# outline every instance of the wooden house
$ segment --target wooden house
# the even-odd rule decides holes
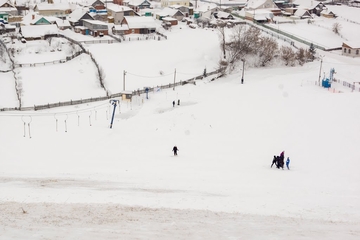
[[[327,10],[323,10],[320,14],[322,17],[331,18],[336,18],[336,15],[331,11]]]
[[[155,20],[151,17],[142,16],[138,17],[132,16],[125,16],[121,24],[122,25],[127,25],[129,29],[125,31],[124,34],[146,34],[155,33],[157,24],[156,26]]]
[[[103,35],[108,35],[108,24],[101,21],[95,20],[90,20],[84,19],[83,22],[83,26],[87,31],[86,30],[86,35],[91,35],[95,37]]]

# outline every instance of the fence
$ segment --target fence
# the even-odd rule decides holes
[[[66,106],[75,105],[92,102],[102,101],[113,98],[119,97],[123,94],[119,93],[118,93],[108,96],[77,100],[70,100],[70,101],[54,103],[42,105],[34,105],[34,107],[27,107],[26,110],[36,110],[34,111],[40,110],[58,107]],[[173,88],[177,86],[180,86],[185,85],[191,83],[195,84],[195,80],[202,79],[205,77],[204,75],[199,75],[195,77],[187,80],[174,83],[170,83],[168,84],[150,88],[148,88],[148,92],[154,92],[158,90],[159,89],[166,89]],[[147,90],[143,89],[139,90],[132,91],[132,96],[138,95],[145,94]],[[25,110],[25,108],[20,108],[22,109],[17,108],[11,109],[7,108],[9,109],[0,109],[0,111],[22,110]],[[217,70],[206,74],[206,76],[209,76],[219,73],[219,71]],[[212,79],[212,80],[218,77],[218,76]]]
[[[67,56],[66,59],[55,60],[53,61],[48,62],[34,63],[15,63],[14,66],[15,68],[20,67],[33,67],[44,66],[56,64],[64,63],[73,59],[83,53],[81,52],[76,52],[76,53],[70,56]]]
[[[259,23],[255,21],[256,22],[252,22],[246,21],[246,24],[257,27],[261,30],[271,35],[290,43],[291,45],[295,47],[294,43],[292,40],[305,44],[309,46],[310,46],[312,43],[314,47],[321,50],[328,51],[325,47],[313,43],[305,40],[304,39],[293,35],[282,31],[278,29],[273,28],[265,24]],[[245,18],[235,13],[232,13],[233,15],[243,19]],[[265,30],[265,29],[269,29],[271,32]],[[277,34],[277,35],[274,34],[278,33]]]
[[[110,39],[106,40],[90,40],[78,41],[79,43],[90,44],[97,44],[104,43],[111,44],[115,42],[119,42],[118,41]]]

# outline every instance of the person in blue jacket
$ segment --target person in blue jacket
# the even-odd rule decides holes
[[[289,167],[290,161],[289,156],[286,161],[286,166],[288,170],[290,170]]]

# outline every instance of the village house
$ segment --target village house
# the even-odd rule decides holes
[[[15,16],[18,15],[18,11],[13,3],[9,0],[0,0],[0,12],[5,13],[6,13],[10,16],[11,15]]]
[[[78,1],[79,6],[84,7],[82,8],[87,8],[91,9],[92,8],[96,10],[105,10],[106,8],[105,3],[103,1],[99,0],[87,0],[79,2]]]
[[[122,21],[125,16],[138,16],[138,14],[131,8],[126,6],[122,6],[115,4],[108,3],[107,5],[108,15],[108,20],[110,16],[113,19],[108,21],[111,22],[117,25],[121,24]]]
[[[124,5],[129,7],[131,8],[136,12],[137,12],[141,9],[151,8],[151,3],[149,1],[145,0],[124,0],[123,3]]]
[[[342,47],[342,54],[346,56],[356,57],[360,57],[360,42],[354,42],[346,41],[348,42],[343,42]]]
[[[169,17],[179,20],[177,21],[181,21],[185,16],[182,12],[176,9],[171,8],[167,7],[162,10],[156,13],[156,19],[161,20],[165,17]]]
[[[90,20],[84,19],[83,22],[83,26],[85,30],[85,35],[90,35],[95,37],[103,35],[108,35],[108,24],[101,21],[95,20]]]
[[[303,19],[312,18],[312,17],[309,11],[305,9],[297,9],[294,14],[293,16],[296,18]]]
[[[171,26],[178,25],[178,20],[175,18],[169,17],[166,17],[162,18],[163,23],[167,25],[165,26]]]
[[[176,9],[183,13],[185,17],[190,17],[188,16],[193,15],[193,8],[188,6],[178,5],[172,5],[168,7],[171,8]]]
[[[22,22],[21,20],[21,24],[22,26],[39,25],[48,25],[53,24],[43,16],[40,15],[36,12],[31,12],[29,13],[23,17]]]
[[[336,16],[332,11],[328,10],[324,10],[319,14],[323,17],[330,18],[336,18]]]
[[[39,13],[39,15],[46,16],[54,16],[64,18],[69,15],[72,11],[71,6],[69,3],[48,3],[44,2],[38,4],[34,7],[34,11]]]
[[[79,8],[79,9],[74,10],[68,17],[67,19],[73,27],[78,26],[83,26],[83,20],[94,20],[94,18],[85,10]]]
[[[35,40],[43,40],[45,35],[50,34],[57,34],[59,31],[56,25],[50,24],[52,25],[35,25],[25,26],[21,26],[21,31],[22,37],[28,41]]]
[[[293,3],[295,7],[299,9],[303,9],[307,10],[310,14],[316,14],[314,15],[320,16],[321,10],[322,12],[325,7],[324,3],[316,1],[310,0],[294,0]]]
[[[156,25],[157,27],[155,20],[151,17],[142,16],[138,17],[132,16],[128,16],[124,18],[121,24],[122,25],[126,25],[128,26],[128,30],[124,31],[124,34],[147,34],[154,33],[156,30]]]
[[[269,21],[273,19],[273,16],[277,16],[282,14],[281,11],[273,1],[274,0],[249,0],[248,4],[245,8],[245,18],[249,20],[260,22],[265,22]]]

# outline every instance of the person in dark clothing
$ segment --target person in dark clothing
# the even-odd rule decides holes
[[[172,151],[174,152],[174,156],[176,156],[178,151],[179,151],[177,147],[178,146],[174,146]]]
[[[178,99],[177,105],[180,105],[180,99]]]
[[[275,164],[276,167],[278,167],[278,161],[277,156],[274,155],[273,162],[272,160],[271,169],[274,164]]]
[[[172,102],[174,108],[175,105],[175,101]]]

